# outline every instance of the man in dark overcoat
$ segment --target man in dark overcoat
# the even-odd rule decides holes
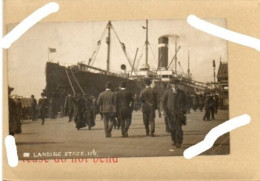
[[[151,83],[150,79],[145,79],[145,83],[146,87],[141,91],[140,98],[142,104],[143,120],[144,126],[145,124],[146,133],[147,137],[149,135],[153,137],[154,137],[155,127],[155,112],[157,105],[157,99],[155,91],[150,87]]]
[[[210,104],[209,99],[209,95],[206,95],[205,98],[204,104],[204,108],[205,112],[203,118],[204,121],[209,121],[210,119],[210,109],[209,102]]]
[[[39,112],[41,120],[42,120],[42,124],[40,125],[44,125],[45,121],[45,117],[48,105],[48,102],[45,96],[44,97],[44,93],[41,93],[41,98],[39,100],[38,104],[39,108]]]
[[[11,98],[11,92],[15,89],[13,88],[8,86],[8,97],[9,113],[9,135],[13,135],[14,137],[15,131],[15,114],[16,106],[15,102],[13,98]]]
[[[73,107],[74,107],[73,104],[73,98],[70,92],[69,92],[67,96],[66,96],[64,108],[65,108],[65,112],[68,114],[69,120],[68,122],[71,122],[73,117],[74,112]]]
[[[119,120],[121,121],[121,129],[122,137],[128,137],[128,130],[131,124],[133,108],[133,103],[134,101],[131,92],[126,89],[126,82],[122,82],[120,86],[120,90],[117,93],[117,107]]]
[[[37,114],[36,116],[37,112],[37,102],[34,96],[35,95],[31,95],[31,113],[32,121],[36,121],[36,118]]]
[[[183,141],[183,136],[182,125],[186,125],[186,115],[185,117],[186,109],[186,104],[185,93],[179,89],[178,90],[178,85],[180,84],[179,80],[175,80],[171,82],[172,89],[169,89],[165,94],[163,98],[163,102],[165,113],[166,114],[168,119],[171,136],[172,141],[176,148],[180,148]]]

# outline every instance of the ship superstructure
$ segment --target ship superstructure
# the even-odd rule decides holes
[[[63,104],[67,92],[70,91],[74,94],[82,94],[97,97],[100,92],[104,90],[104,86],[107,81],[111,81],[113,84],[113,88],[119,87],[119,86],[122,81],[126,81],[129,88],[134,94],[139,94],[144,86],[144,79],[149,78],[159,87],[164,87],[174,79],[178,79],[182,82],[181,89],[192,94],[199,91],[203,92],[206,88],[206,84],[192,80],[189,66],[187,73],[184,72],[179,61],[178,63],[178,53],[181,47],[182,46],[178,46],[178,35],[174,35],[175,45],[174,56],[170,59],[168,55],[169,37],[167,36],[162,36],[158,38],[158,64],[155,69],[151,69],[149,64],[148,55],[149,44],[148,35],[149,29],[148,24],[148,20],[146,20],[146,26],[142,26],[146,30],[145,49],[145,64],[142,66],[135,65],[138,51],[137,49],[134,60],[130,59],[126,50],[126,45],[121,41],[112,24],[111,21],[108,22],[106,28],[97,44],[97,46],[87,64],[82,62],[68,67],[62,66],[57,63],[47,62],[46,67],[46,85],[45,92],[48,98],[55,98],[59,105]],[[120,74],[112,73],[111,71],[110,63],[114,60],[110,60],[111,48],[111,34],[114,33],[121,46],[121,48],[131,69],[131,70],[127,72],[125,63],[121,65],[121,69],[124,72]],[[106,70],[93,66],[101,44],[101,39],[105,39],[107,46]],[[188,54],[188,62],[190,61]],[[103,37],[107,34],[106,38]],[[178,71],[179,68],[182,71]]]

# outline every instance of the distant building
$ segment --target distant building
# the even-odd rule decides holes
[[[220,103],[219,105],[220,109],[228,109],[229,105],[229,96],[228,91],[229,93],[228,82],[228,63],[225,63],[220,61],[220,63],[217,75],[218,82],[219,86],[220,94]]]

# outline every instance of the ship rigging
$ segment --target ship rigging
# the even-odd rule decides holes
[[[55,90],[61,88],[67,90],[71,90],[74,94],[79,93],[97,96],[99,92],[101,92],[106,81],[110,81],[115,83],[114,88],[118,86],[120,82],[125,81],[129,82],[129,87],[137,94],[144,86],[144,79],[149,78],[159,85],[170,83],[174,79],[180,79],[182,82],[182,89],[186,92],[196,92],[197,89],[202,92],[208,87],[204,83],[192,80],[189,64],[190,56],[188,52],[188,66],[187,75],[184,71],[178,58],[178,54],[181,47],[178,43],[179,35],[171,35],[171,38],[174,38],[174,54],[168,63],[168,52],[169,36],[161,36],[158,40],[158,64],[155,69],[151,69],[149,63],[148,52],[150,46],[150,51],[152,51],[148,38],[149,28],[148,20],[146,20],[146,25],[142,27],[145,31],[145,43],[139,56],[138,54],[139,48],[136,49],[135,55],[132,61],[127,51],[126,46],[120,39],[111,21],[108,22],[98,41],[96,46],[87,63],[81,62],[76,65],[67,67],[48,62],[46,68],[46,87],[47,95],[51,96]],[[127,71],[126,65],[122,64],[120,67],[124,72],[120,74],[111,72],[111,41],[112,33],[118,42],[130,68]],[[106,70],[100,68],[93,65],[97,58],[97,55],[104,39],[107,45]],[[145,64],[139,68],[140,62],[143,56],[143,50],[145,50]],[[177,66],[179,66],[181,71],[178,72]]]

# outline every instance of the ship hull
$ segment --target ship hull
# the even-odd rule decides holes
[[[77,93],[82,94],[83,92],[89,96],[93,96],[97,98],[100,93],[105,90],[105,85],[109,80],[112,84],[112,90],[120,86],[121,82],[127,82],[127,87],[133,94],[137,93],[138,94],[142,88],[141,82],[136,80],[131,80],[119,76],[103,74],[104,73],[96,73],[88,71],[82,71],[78,69],[73,68],[69,68],[60,65],[56,63],[47,62],[46,67],[46,82],[45,93],[48,99],[50,98],[54,98],[57,105],[55,107],[63,106],[65,99],[67,93],[69,92],[77,94]]]

